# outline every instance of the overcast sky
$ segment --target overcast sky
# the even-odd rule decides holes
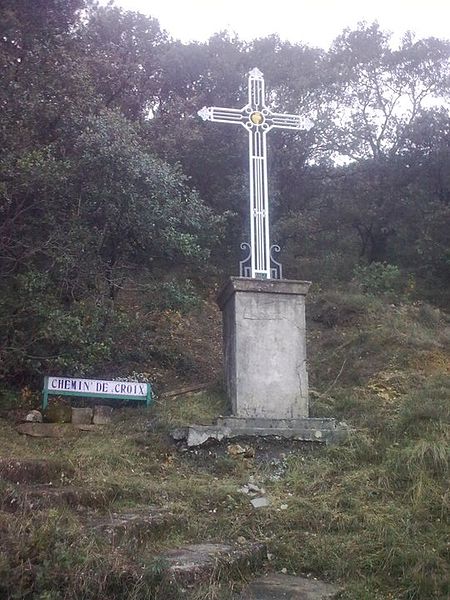
[[[378,20],[383,29],[392,31],[397,41],[406,30],[412,30],[420,37],[433,36],[450,40],[450,0],[262,0],[258,1],[228,0],[115,0],[115,4],[129,10],[134,10],[156,17],[162,26],[174,37],[184,41],[208,39],[213,33],[226,29],[237,33],[242,39],[251,39],[276,33],[283,39],[327,48],[332,40],[346,27],[354,27],[361,19],[370,22]]]

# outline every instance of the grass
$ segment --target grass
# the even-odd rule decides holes
[[[163,566],[158,556],[162,549],[202,541],[264,540],[268,545],[273,568],[291,573],[308,573],[343,584],[342,600],[443,600],[449,597],[449,508],[450,389],[448,319],[442,312],[430,307],[393,307],[373,298],[337,293],[320,300],[309,326],[313,414],[340,417],[355,427],[355,434],[344,444],[286,457],[281,477],[274,466],[214,453],[215,449],[188,456],[178,452],[167,440],[168,429],[194,422],[208,423],[227,410],[223,395],[215,391],[158,401],[151,410],[137,409],[122,410],[104,433],[86,433],[69,440],[52,440],[18,437],[11,423],[0,419],[0,457],[47,458],[68,466],[64,483],[90,490],[113,492],[97,510],[103,512],[153,505],[171,509],[180,519],[177,526],[150,537],[137,547],[125,540],[115,547],[85,526],[84,514],[70,505],[12,515],[0,512],[0,597],[51,600],[75,598],[178,598],[182,592],[165,588],[162,579]],[[271,500],[270,508],[256,512],[238,488],[252,478],[265,488]],[[191,593],[192,600],[223,600],[231,598],[231,585],[215,580]],[[0,496],[5,495],[13,484],[0,484]]]

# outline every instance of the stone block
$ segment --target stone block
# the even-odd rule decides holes
[[[74,437],[79,434],[79,431],[69,423],[36,423],[29,422],[20,424],[15,429],[21,434],[33,437],[54,438],[66,438],[66,439]]]
[[[90,424],[92,421],[93,412],[92,408],[80,408],[72,407],[72,423],[75,425]]]
[[[113,408],[109,406],[99,405],[94,407],[93,423],[97,425],[105,425],[110,423],[112,418]]]
[[[44,409],[43,414],[44,421],[50,423],[70,423],[72,416],[71,405],[64,403],[55,403],[50,404]]]

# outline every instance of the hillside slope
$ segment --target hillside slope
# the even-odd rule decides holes
[[[337,291],[310,295],[308,310],[308,351],[313,415],[338,417],[356,428],[348,442],[331,448],[242,441],[245,453],[237,453],[225,444],[190,452],[178,452],[166,434],[173,427],[191,422],[207,423],[226,410],[225,400],[218,390],[172,398],[161,396],[150,410],[127,409],[118,411],[113,424],[99,431],[78,434],[67,439],[37,439],[18,436],[11,419],[0,419],[0,455],[4,466],[0,479],[0,597],[57,600],[65,598],[176,598],[231,599],[249,573],[240,567],[235,573],[214,573],[191,587],[167,587],[163,575],[167,565],[160,557],[163,551],[194,543],[221,542],[243,546],[255,542],[267,543],[269,560],[265,569],[309,574],[341,583],[345,600],[444,600],[450,595],[448,563],[450,375],[450,321],[446,314],[427,305],[396,305],[379,298]],[[216,335],[207,336],[207,330],[218,332],[218,314],[209,306],[201,326],[202,310],[189,316],[187,330],[179,323],[174,334],[194,365],[204,335],[204,355],[218,352]],[[135,528],[122,528],[121,535],[106,535],[99,525],[112,515],[141,515],[150,508],[163,518],[155,528],[139,521]],[[265,490],[271,506],[256,511],[240,488],[250,482]],[[201,380],[217,373],[206,358],[195,370]],[[25,468],[30,460],[42,459],[30,471]],[[13,475],[4,465],[14,458]]]

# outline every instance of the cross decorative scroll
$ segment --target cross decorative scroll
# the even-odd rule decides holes
[[[274,113],[268,109],[265,103],[265,87],[263,74],[259,69],[255,68],[249,72],[248,85],[248,104],[241,109],[214,107],[204,107],[197,112],[202,119],[222,123],[241,124],[249,131],[250,213],[250,244],[246,243],[241,244],[241,249],[250,251],[248,255],[240,264],[240,275],[253,278],[269,279],[282,277],[281,265],[274,260],[271,253],[280,250],[279,246],[270,244],[268,195],[267,154],[266,135],[272,128],[279,128],[295,130],[310,130],[314,124],[309,118],[288,114]]]

